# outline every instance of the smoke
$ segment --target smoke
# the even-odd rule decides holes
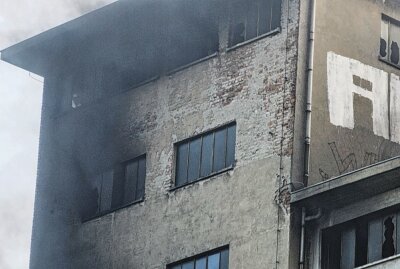
[[[0,48],[4,48],[18,42],[44,31],[63,23],[75,18],[83,14],[105,5],[117,1],[115,0],[54,0],[50,1],[42,0],[33,1],[27,0],[4,0],[0,2]]]
[[[0,195],[0,217],[1,221],[0,230],[0,269],[28,269],[30,241],[32,224],[34,193],[36,178],[40,118],[41,94],[42,84],[32,79],[27,72],[0,61],[0,124],[1,128],[0,137]],[[34,1],[26,0],[1,0],[0,5],[0,50],[67,21],[116,0],[38,0]]]

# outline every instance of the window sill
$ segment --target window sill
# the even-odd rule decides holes
[[[388,258],[376,261],[376,262],[371,263],[358,267],[354,268],[357,269],[364,269],[369,268],[373,269],[394,268],[399,268],[396,266],[400,265],[400,254],[399,254]],[[393,264],[389,264],[390,262],[394,262]],[[394,261],[397,260],[399,261]],[[390,267],[387,267],[388,266]],[[392,266],[394,267],[391,267]]]
[[[229,47],[225,50],[228,52],[235,50],[238,48],[254,42],[269,36],[272,36],[276,34],[281,32],[281,31],[280,27],[277,28],[271,31],[256,37],[245,41],[237,44],[231,47]]]
[[[217,56],[218,56],[218,52],[216,52],[214,53],[209,55],[205,57],[199,59],[187,64],[176,68],[166,73],[167,76],[170,76],[178,72],[195,65],[208,60]]]
[[[102,217],[111,213],[114,213],[120,210],[134,205],[137,204],[143,203],[145,199],[143,198],[144,199],[137,200],[122,206],[109,210],[99,213],[94,216],[87,218],[82,218],[82,223],[85,223]]]
[[[199,178],[194,181],[191,182],[183,185],[177,186],[174,187],[169,189],[169,192],[173,192],[179,189],[185,188],[185,187],[194,185],[197,183],[205,180],[218,175],[228,172],[234,169],[234,165],[233,165],[217,172],[215,172],[207,176]]]
[[[383,58],[380,56],[378,56],[378,58],[380,61],[385,63],[389,65],[398,69],[400,69],[400,65],[397,65],[389,61],[384,58]]]

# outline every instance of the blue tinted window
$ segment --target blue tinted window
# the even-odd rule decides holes
[[[236,129],[236,124],[231,124],[229,125],[188,140],[177,145],[176,168],[176,173],[175,186],[181,186],[211,175],[234,165],[235,157]]]
[[[169,269],[229,269],[229,249],[222,249],[224,250],[212,251],[208,254],[200,255],[195,257],[191,259],[185,259],[185,261],[181,263],[176,264],[172,266],[166,267]]]
[[[195,269],[207,269],[206,266],[207,261],[207,257],[204,257],[200,259],[197,259],[195,265]]]
[[[177,155],[177,164],[176,181],[176,185],[178,186],[183,185],[187,183],[187,177],[188,157],[188,143],[186,143],[178,146]]]
[[[206,268],[211,269],[219,269],[219,253],[215,254],[211,256],[208,256],[208,267]]]
[[[201,168],[201,172],[200,176],[202,177],[210,175],[212,171],[213,157],[213,151],[214,137],[214,133],[210,133],[212,134],[205,135],[203,138],[202,149]]]
[[[202,138],[198,138],[189,143],[189,149],[188,178],[188,182],[190,182],[198,178],[199,178],[200,168],[201,148]]]

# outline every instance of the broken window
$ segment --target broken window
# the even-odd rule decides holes
[[[224,249],[214,250],[208,253],[198,255],[172,264],[166,267],[169,269],[229,269],[229,248],[222,248]]]
[[[381,28],[380,51],[380,58],[393,64],[398,66],[400,65],[399,61],[400,31],[400,22],[396,20],[385,15],[382,15]]]
[[[400,233],[399,229],[400,217],[400,212],[389,214],[385,213],[372,216],[363,217],[344,224],[329,228],[323,231],[322,246],[322,269],[350,269],[380,260],[400,253]]]
[[[146,168],[146,159],[144,155],[119,165],[110,170],[95,176],[92,181],[95,186],[95,195],[97,198],[97,207],[92,209],[92,212],[88,212],[84,218],[89,219],[101,215],[142,200],[144,200]]]
[[[281,0],[236,0],[232,2],[230,26],[229,47],[232,47],[243,42],[256,38],[275,30],[280,27],[281,13]]]
[[[224,169],[232,167],[234,163],[236,131],[236,124],[233,123],[216,130],[200,135],[180,143],[177,146],[176,168],[177,166],[176,175],[175,186],[181,186],[189,184],[203,178],[224,170]]]

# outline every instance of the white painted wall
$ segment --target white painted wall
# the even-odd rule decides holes
[[[380,136],[400,144],[400,77],[394,74],[389,77],[388,73],[379,69],[362,63],[356,60],[335,54],[334,52],[328,52],[327,59],[328,95],[330,121],[333,125],[353,129],[354,127],[354,104],[353,99],[356,93],[372,101],[373,108],[372,117],[374,134]],[[357,76],[372,83],[372,91],[363,88],[354,84],[353,80],[353,76]]]

